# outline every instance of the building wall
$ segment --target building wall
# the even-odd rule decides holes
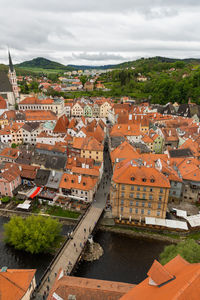
[[[81,157],[86,158],[91,158],[95,160],[96,161],[98,161],[102,162],[103,160],[103,151],[96,151],[90,150],[92,151],[86,150],[81,150]]]
[[[31,298],[31,296],[33,292],[36,287],[36,284],[35,275],[26,293],[21,299],[22,300],[30,300]]]
[[[153,147],[153,151],[155,151],[155,153],[163,153],[163,149],[164,139],[160,136],[159,136],[154,140]]]
[[[182,195],[182,199],[184,202],[195,203],[200,201],[200,182],[194,182],[184,181]]]
[[[173,199],[173,197],[176,198],[180,198],[181,196],[182,190],[182,186],[183,186],[182,182],[172,181],[170,181],[171,187],[169,192],[169,196]]]
[[[64,101],[62,101],[58,103],[48,104],[20,104],[19,102],[19,110],[48,110],[52,111],[56,114],[60,115],[64,110]]]
[[[145,186],[140,186],[125,184],[119,184],[112,182],[110,194],[111,203],[112,207],[112,213],[113,217],[129,219],[131,216],[131,219],[142,220],[146,217],[165,218],[166,214],[167,205],[168,201],[169,189],[165,188]]]
[[[13,197],[13,190],[18,187],[21,183],[21,179],[19,175],[17,178],[16,176],[16,179],[10,182],[9,182],[4,179],[0,179],[0,195]]]
[[[106,117],[104,118],[108,117],[108,113],[111,108],[111,106],[108,102],[104,102],[100,107],[100,117],[102,118]]]

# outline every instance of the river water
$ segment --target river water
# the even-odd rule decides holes
[[[163,250],[164,246],[169,245],[166,242],[140,238],[130,237],[126,235],[122,235],[117,233],[109,232],[98,231],[94,237],[94,241],[100,243],[104,250],[103,256],[98,260],[91,262],[81,262],[75,274],[75,276],[83,277],[106,280],[117,281],[136,284],[140,282],[146,278],[146,274],[154,260],[154,259],[158,259],[159,255]]]
[[[146,273],[155,258],[157,258],[162,251],[166,243],[159,241],[155,241],[151,240],[134,238],[109,232],[98,231],[95,235],[94,240],[102,246],[104,250],[104,254],[98,261],[90,262],[81,262],[75,274],[74,275],[76,276],[106,280],[118,281],[130,283],[138,283],[146,277]],[[27,268],[32,269],[37,269],[36,276],[37,283],[54,256],[46,254],[42,255],[32,255],[22,251],[18,251],[4,243],[3,238],[3,224],[8,222],[9,218],[0,217],[0,267],[5,266],[12,269],[19,268],[23,269]],[[73,227],[69,225],[64,225],[63,227],[62,234],[67,234]]]

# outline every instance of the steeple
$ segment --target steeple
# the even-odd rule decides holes
[[[11,73],[13,73],[14,69],[13,62],[12,64],[12,59],[10,53],[10,51],[8,51],[9,63],[9,68]]]

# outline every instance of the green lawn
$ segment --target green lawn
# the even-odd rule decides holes
[[[80,213],[79,212],[75,212],[67,210],[65,210],[60,207],[53,206],[53,207],[48,206],[47,211],[46,209],[46,213],[50,215],[64,217],[77,219],[80,215]]]

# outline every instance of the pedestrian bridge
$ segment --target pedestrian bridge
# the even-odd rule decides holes
[[[70,275],[81,256],[81,254],[90,234],[94,229],[96,225],[102,214],[104,207],[98,207],[94,204],[95,205],[91,205],[74,230],[72,234],[72,238],[68,239],[64,246],[56,258],[53,262],[50,268],[46,273],[39,285],[36,292],[37,294],[37,299],[42,299],[43,295],[47,294],[52,285],[59,270],[62,269],[64,270],[66,274]]]

